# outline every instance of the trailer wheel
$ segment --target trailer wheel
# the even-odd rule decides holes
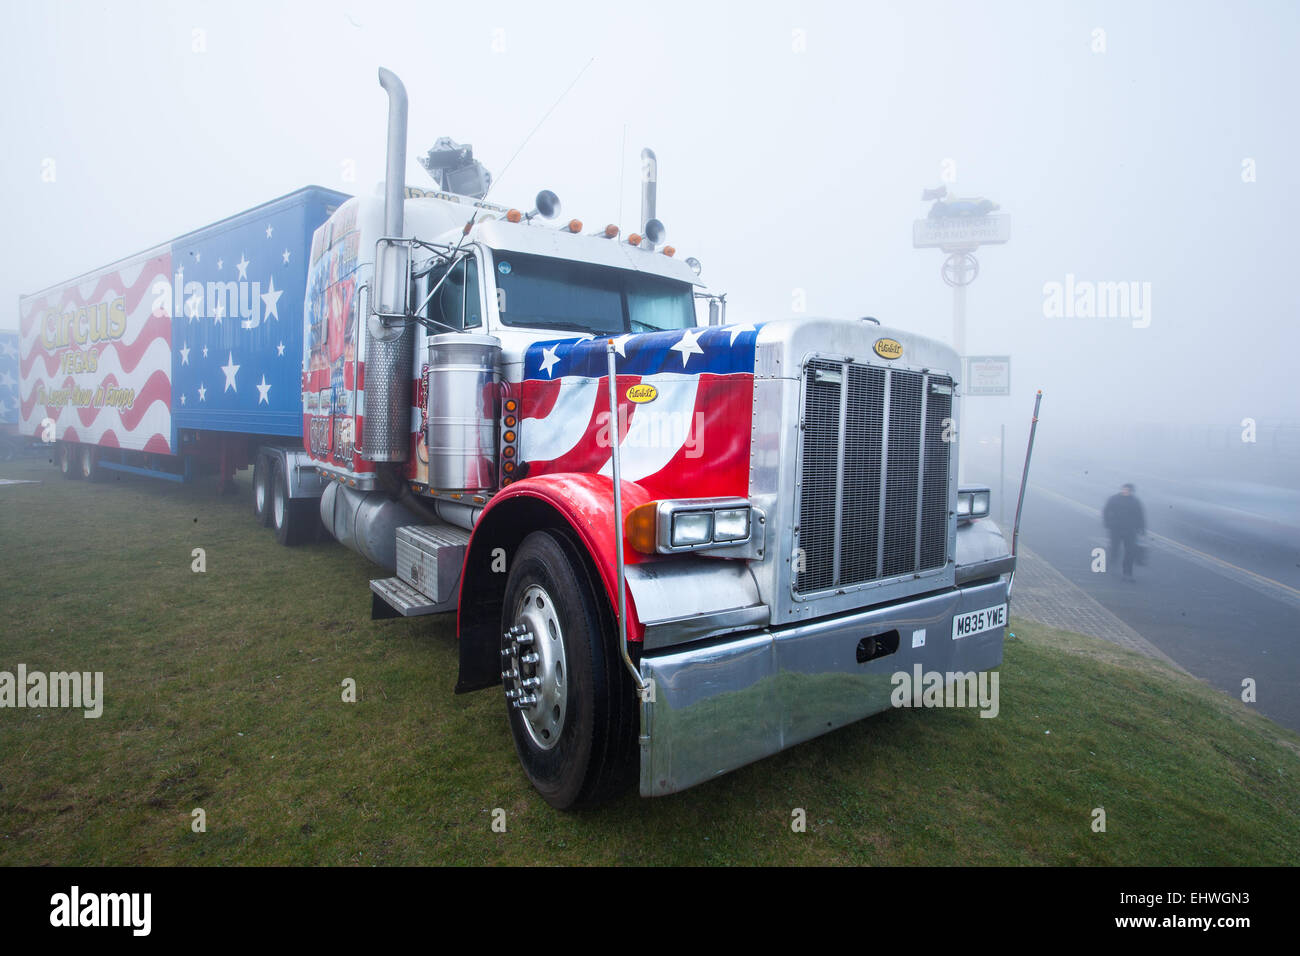
[[[289,496],[287,480],[282,463],[276,460],[273,465],[273,475],[271,483],[270,523],[278,541],[285,546],[294,546],[315,538],[319,517],[319,501],[313,498],[293,499]]]
[[[80,470],[80,477],[88,481],[94,482],[99,480],[103,472],[99,463],[99,449],[92,445],[81,445],[79,449],[78,462]]]
[[[77,460],[78,456],[76,446],[68,442],[60,442],[58,449],[58,465],[62,477],[70,481],[81,477],[80,470]]]
[[[273,469],[271,459],[265,455],[258,455],[254,464],[253,481],[253,512],[255,520],[260,526],[265,527],[271,522],[271,504],[272,494],[271,481]]]
[[[507,714],[517,753],[526,775],[548,803],[561,810],[591,805],[615,796],[629,785],[636,771],[636,710],[633,685],[617,652],[610,612],[598,598],[593,581],[575,545],[558,531],[540,530],[527,536],[516,553],[506,586],[502,622],[502,655]]]

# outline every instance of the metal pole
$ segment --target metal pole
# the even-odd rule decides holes
[[[1000,528],[1005,527],[1005,445],[1006,427],[1004,422],[1000,427],[1000,440],[999,444],[1000,460],[999,483],[999,514],[998,523]]]
[[[953,286],[953,345],[962,363],[962,370],[963,378],[965,373],[964,362],[966,351],[965,335],[966,317],[966,286],[961,284]]]
[[[620,434],[619,409],[616,373],[616,349],[613,339],[607,339],[607,369],[609,384],[610,425],[614,515],[614,535],[616,547],[618,604],[616,615],[618,622],[619,649],[623,660],[640,692],[647,686],[632,660],[628,648],[626,622],[626,582],[622,523]]]
[[[1042,397],[1042,389],[1036,392],[1035,404],[1028,441],[1013,530],[1012,555],[1016,554],[1019,530],[1028,474]]]

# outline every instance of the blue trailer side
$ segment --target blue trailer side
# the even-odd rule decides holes
[[[313,185],[185,235],[172,242],[173,447],[184,448],[184,430],[263,436],[299,437],[302,432],[301,380],[303,319],[307,270],[313,232],[349,196]]]

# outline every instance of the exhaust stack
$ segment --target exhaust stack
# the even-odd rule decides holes
[[[411,323],[387,316],[405,316],[409,285],[409,246],[380,241],[376,249],[375,270],[371,315],[367,317],[365,350],[366,372],[361,457],[372,462],[405,462],[410,455],[410,404],[414,335]],[[379,83],[389,95],[384,221],[385,238],[403,237],[408,100],[404,85],[393,72],[380,68]]]
[[[657,239],[650,238],[648,224],[655,220],[657,193],[657,159],[653,150],[647,147],[641,150],[642,169],[641,234],[647,238],[642,242],[642,247],[652,252]]]

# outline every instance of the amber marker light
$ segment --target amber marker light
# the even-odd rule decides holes
[[[658,516],[658,502],[652,501],[634,508],[625,519],[624,528],[625,536],[629,546],[644,554],[655,554],[657,550],[656,532]]]
[[[675,247],[669,246],[665,246],[662,251],[663,255],[670,257],[674,256],[676,251]]]
[[[582,221],[577,219],[571,219],[566,228],[572,233],[580,233],[583,227]]]
[[[628,243],[635,246],[639,246],[643,238],[639,234],[631,233],[627,239]]]
[[[519,223],[522,219],[522,213],[517,209],[509,209],[506,216],[508,222],[515,223]]]

